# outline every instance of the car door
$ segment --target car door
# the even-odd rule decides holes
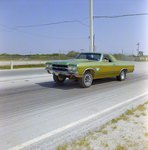
[[[102,61],[100,65],[100,69],[99,72],[102,77],[109,77],[114,76],[115,70],[115,64],[112,59],[108,54],[103,54]]]

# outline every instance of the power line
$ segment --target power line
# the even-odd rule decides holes
[[[12,28],[4,25],[0,25],[1,26],[9,29],[10,30],[6,32],[9,32],[15,30],[21,32],[33,35],[47,38],[55,39],[59,39],[68,40],[66,39],[72,40],[76,40],[81,39],[79,40],[84,39],[88,39],[86,38],[66,38],[60,37],[62,38],[58,37],[53,37],[45,35],[38,34],[25,31],[24,31],[17,29]]]
[[[44,24],[31,25],[19,26],[12,28],[10,29],[15,30],[19,28],[23,28],[36,27],[46,26],[55,25],[67,23],[79,23],[87,27],[88,27],[90,26],[83,23],[81,22],[83,21],[89,18],[89,17],[82,19],[82,21],[78,20],[66,21],[56,22]],[[123,15],[109,16],[93,16],[94,20],[96,18],[117,18],[122,17],[137,16],[144,15],[148,15],[148,13],[142,13],[140,14],[131,14]]]
[[[115,18],[124,17],[135,16],[148,15],[148,13],[143,13],[139,14],[129,14],[125,15],[111,16],[93,16],[94,20],[96,18]]]
[[[47,26],[60,24],[69,23],[76,23],[76,22],[88,27],[89,27],[89,26],[81,22],[83,21],[89,18],[90,17],[87,17],[80,21],[81,20],[66,21],[57,22],[44,24],[30,25],[22,26],[18,26],[14,28],[3,25],[0,25],[1,26],[9,29],[9,30],[3,29],[3,31],[5,30],[5,32],[9,32],[15,30],[21,32],[30,34],[38,36],[47,37],[45,38],[60,39],[72,39],[70,40],[79,39],[85,39],[83,38],[66,38],[52,37],[44,35],[42,35],[34,33],[24,31],[20,30],[17,29],[19,28],[23,28],[36,27]],[[109,16],[93,16],[94,20],[96,18],[115,18],[124,17],[135,16],[148,15],[148,13],[143,13],[139,14],[129,14],[125,15]]]
[[[33,25],[19,26],[18,26],[12,29],[25,28],[32,27],[36,27],[47,26],[60,24],[67,23],[79,23],[87,27],[89,27],[89,26],[85,24],[78,20],[75,20],[71,21],[64,21],[51,23],[43,24]]]

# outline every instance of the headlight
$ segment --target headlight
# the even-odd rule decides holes
[[[76,71],[76,66],[69,66],[68,69],[70,71]]]
[[[50,63],[49,68],[52,68],[52,65]]]
[[[72,66],[69,66],[69,68],[67,68],[71,71],[72,70]]]
[[[46,68],[48,68],[48,66],[50,65],[46,64]]]
[[[76,67],[73,67],[73,71],[76,71]]]

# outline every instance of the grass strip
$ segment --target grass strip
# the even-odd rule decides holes
[[[13,69],[17,69],[30,68],[35,68],[44,67],[45,69],[45,64],[40,64],[42,65],[19,65],[15,66],[14,64]],[[11,67],[9,66],[0,66],[0,70],[11,69]]]

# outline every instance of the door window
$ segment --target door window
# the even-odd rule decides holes
[[[103,59],[101,60],[108,62],[112,62],[112,60],[109,55],[105,54],[103,54]]]

